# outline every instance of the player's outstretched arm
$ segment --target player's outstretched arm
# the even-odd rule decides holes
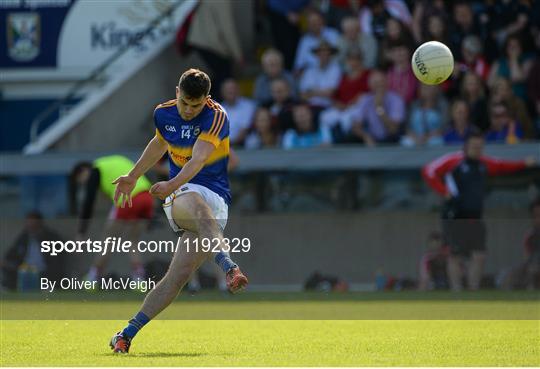
[[[168,145],[164,140],[157,136],[154,137],[148,144],[133,168],[128,175],[137,178],[137,179],[143,175],[157,163],[165,153],[167,150]]]
[[[484,156],[481,160],[487,165],[488,175],[492,176],[497,175],[507,174],[522,170],[526,168],[533,167],[537,165],[537,161],[535,157],[528,157],[523,160],[505,160]]]
[[[194,143],[194,145],[191,159],[185,164],[177,175],[177,176],[168,181],[159,182],[153,185],[150,190],[151,194],[163,200],[178,188],[193,178],[203,167],[205,163],[216,148],[212,143],[199,139]]]
[[[131,194],[137,182],[138,178],[145,174],[148,170],[154,166],[167,150],[167,143],[157,136],[155,136],[148,144],[132,170],[127,174],[118,178],[112,183],[117,185],[116,186],[114,199],[115,205],[120,198],[121,200],[121,205],[123,208],[127,202],[130,208],[132,206],[131,199]]]

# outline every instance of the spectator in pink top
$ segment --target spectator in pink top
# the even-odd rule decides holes
[[[389,54],[392,64],[387,72],[388,88],[397,93],[404,99],[407,104],[411,103],[415,98],[418,85],[418,81],[414,75],[410,66],[411,54],[410,48],[404,43],[400,42],[397,42],[389,46]]]

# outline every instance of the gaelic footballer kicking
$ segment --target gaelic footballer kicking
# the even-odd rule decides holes
[[[119,199],[122,207],[131,205],[131,194],[139,178],[148,170],[168,151],[170,170],[169,180],[156,183],[149,189],[152,195],[164,201],[163,207],[172,228],[176,232],[182,232],[181,247],[175,252],[166,274],[146,297],[139,312],[132,318],[124,329],[112,337],[110,345],[115,353],[128,353],[132,340],[140,329],[169,305],[173,301],[192,275],[208,257],[213,256],[216,263],[225,273],[229,291],[235,293],[244,289],[249,281],[230,258],[227,245],[222,240],[228,216],[228,206],[231,200],[227,172],[229,153],[229,120],[223,108],[209,96],[211,84],[208,74],[196,69],[190,69],[183,73],[176,88],[176,98],[158,105],[154,112],[156,133],[131,171],[127,174],[116,179],[115,202]],[[186,246],[196,239],[218,240],[217,252],[213,253]]]

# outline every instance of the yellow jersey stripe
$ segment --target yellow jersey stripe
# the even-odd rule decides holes
[[[208,99],[205,104],[214,111],[214,118],[211,126],[208,132],[200,134],[202,135],[201,139],[211,142],[216,146],[218,146],[220,141],[218,137],[216,138],[219,134],[225,120],[225,112],[222,107],[212,100]]]
[[[207,106],[210,108],[214,110],[223,110],[221,106],[216,102],[212,100],[213,101],[207,101]]]
[[[216,113],[217,119],[216,124],[212,126],[212,127],[208,133],[213,136],[217,136],[217,134],[215,133],[219,132],[219,128],[222,123],[222,122],[224,119],[224,113],[221,111],[220,111]]]
[[[218,112],[215,112],[212,124],[209,131],[210,133],[215,127],[218,116]]]
[[[219,136],[219,134],[225,122],[226,118],[226,114],[223,110],[223,114],[222,119],[219,126],[216,131],[215,135],[218,136]]]
[[[223,111],[221,118],[220,122],[219,122],[217,127],[214,133],[212,133],[212,135],[217,136],[219,136],[219,132],[221,131],[221,127],[222,128],[225,121],[225,114]]]

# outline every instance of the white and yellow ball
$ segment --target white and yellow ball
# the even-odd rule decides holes
[[[435,85],[444,82],[452,74],[454,66],[454,60],[451,50],[444,44],[437,41],[429,41],[419,46],[414,53],[411,61],[412,69],[417,79],[418,79],[423,83],[430,85]]]

